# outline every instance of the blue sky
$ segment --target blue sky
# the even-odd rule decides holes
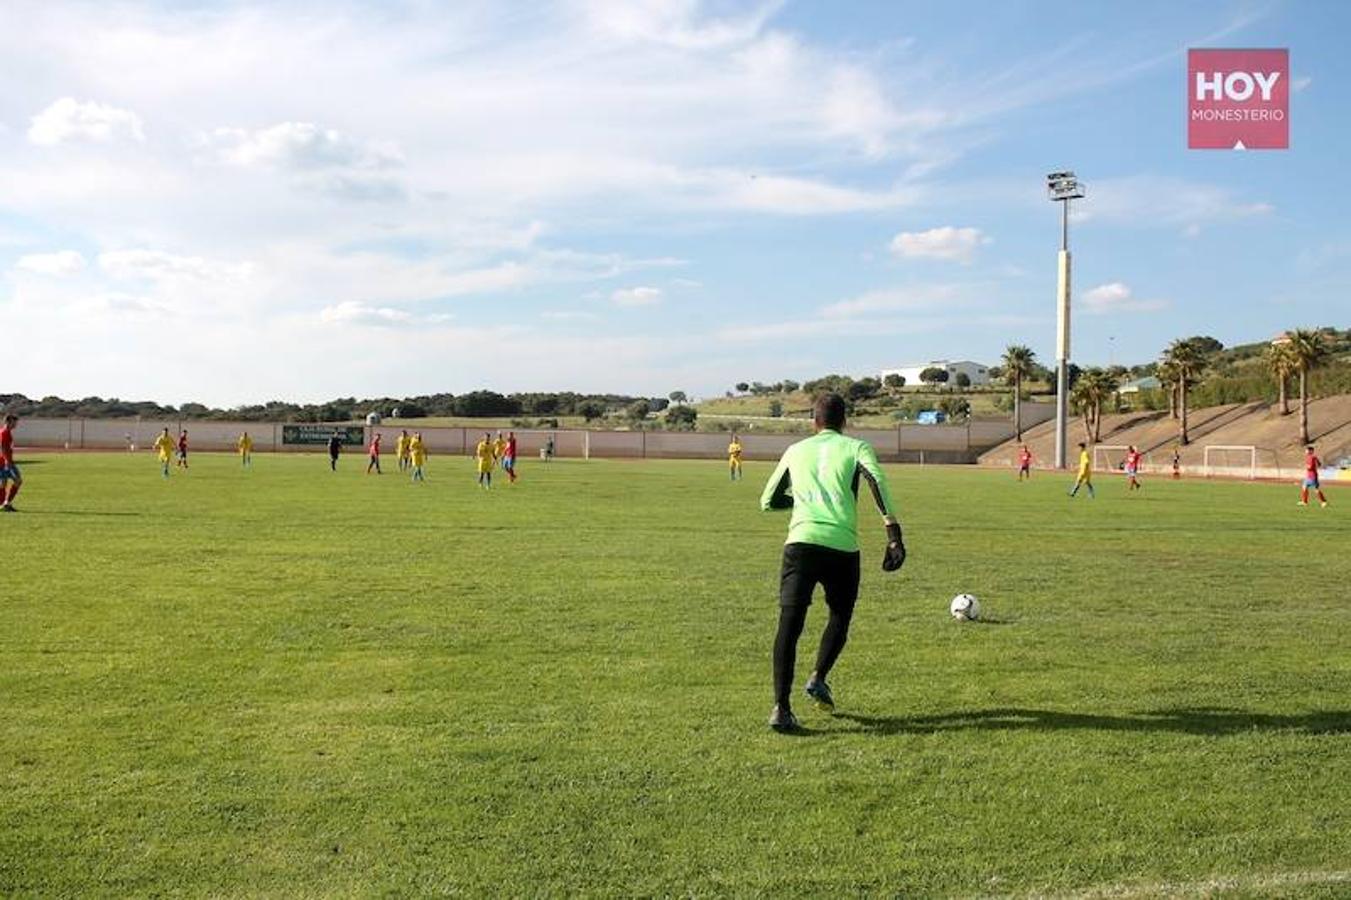
[[[1351,325],[1351,232],[1342,164],[1349,142],[1351,5],[1338,2],[1053,3],[729,3],[688,0],[566,0],[556,3],[8,3],[0,12],[0,48],[9,74],[0,90],[0,311],[6,324],[6,390],[216,403],[490,389],[720,393],[736,381],[853,373],[946,356],[991,362],[1013,341],[1052,355],[1058,210],[1043,197],[1045,172],[1074,168],[1090,190],[1073,223],[1076,362],[1145,362],[1172,338],[1197,332],[1240,343],[1299,325]],[[1290,48],[1292,149],[1249,153],[1185,149],[1185,50],[1192,46]]]

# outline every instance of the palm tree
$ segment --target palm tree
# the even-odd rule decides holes
[[[1290,414],[1288,385],[1289,379],[1297,370],[1297,366],[1286,342],[1269,345],[1264,355],[1264,360],[1278,384],[1278,390],[1280,413],[1283,416]]]
[[[1315,330],[1297,329],[1286,333],[1289,339],[1286,346],[1299,376],[1300,422],[1300,441],[1306,445],[1310,440],[1308,429],[1308,394],[1307,377],[1310,370],[1318,366],[1323,360],[1327,352],[1323,334]]]
[[[1085,373],[1079,377],[1071,388],[1069,395],[1069,403],[1072,409],[1081,416],[1085,430],[1085,441],[1091,443],[1093,432],[1093,404],[1090,390],[1091,380]]]
[[[1086,371],[1080,375],[1071,393],[1071,397],[1076,409],[1083,417],[1088,441],[1094,443],[1100,441],[1102,412],[1103,405],[1110,399],[1118,384],[1117,379],[1113,374],[1100,369],[1095,368]]]
[[[1177,405],[1177,387],[1179,382],[1176,367],[1165,358],[1159,362],[1156,368],[1156,376],[1159,380],[1161,387],[1167,391],[1169,407],[1169,417],[1175,420],[1178,416]]]
[[[1198,379],[1206,365],[1206,357],[1191,339],[1178,339],[1171,342],[1164,355],[1164,361],[1172,365],[1176,373],[1179,419],[1179,442],[1185,446],[1189,443],[1187,399],[1191,383]]]
[[[1030,376],[1035,362],[1035,354],[1030,348],[1020,345],[1010,345],[1006,350],[1002,359],[1006,379],[1012,378],[1014,389],[1014,413],[1016,437],[1018,441],[1022,441],[1021,420],[1021,386],[1023,379]]]
[[[1102,415],[1102,407],[1115,393],[1120,384],[1120,376],[1112,371],[1101,370],[1094,373],[1093,384],[1093,391],[1095,411],[1095,419],[1094,442],[1100,441],[1100,431]]]

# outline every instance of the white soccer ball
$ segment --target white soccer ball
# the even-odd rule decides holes
[[[980,603],[976,597],[968,593],[962,593],[953,598],[950,604],[950,613],[956,619],[964,621],[974,621],[980,617]]]

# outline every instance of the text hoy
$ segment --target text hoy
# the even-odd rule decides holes
[[[1278,71],[1268,72],[1254,72],[1236,71],[1227,73],[1219,72],[1208,73],[1199,71],[1194,73],[1195,77],[1194,88],[1196,101],[1213,100],[1217,101],[1225,99],[1236,102],[1245,102],[1251,99],[1255,93],[1260,93],[1262,102],[1271,102],[1273,90],[1282,73]]]

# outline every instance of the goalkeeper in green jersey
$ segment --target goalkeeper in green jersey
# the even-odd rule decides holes
[[[768,724],[777,731],[793,731],[800,727],[790,705],[797,646],[816,585],[822,585],[829,614],[813,671],[805,687],[806,694],[823,710],[834,711],[833,695],[826,680],[846,642],[860,583],[860,561],[857,530],[857,500],[860,483],[866,483],[882,516],[888,538],[881,568],[889,572],[899,569],[907,557],[887,482],[872,445],[843,435],[847,408],[841,395],[831,393],[817,399],[814,406],[815,435],[788,447],[761,496],[762,510],[793,509],[783,556],[780,583],[780,616],[773,654],[775,704]]]

